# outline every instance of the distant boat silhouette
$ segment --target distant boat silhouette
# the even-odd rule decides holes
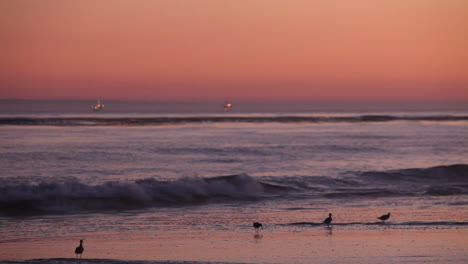
[[[102,104],[101,105],[100,100],[98,100],[96,105],[92,106],[92,110],[97,111],[99,111],[103,109],[104,108],[104,104]]]
[[[332,221],[332,215],[333,214],[329,213],[329,217],[326,218],[323,222],[323,223],[327,224],[328,228],[329,227]]]
[[[380,217],[377,218],[381,220],[384,222],[390,218],[390,213],[388,213],[388,214],[380,216]]]
[[[75,250],[76,257],[77,259],[79,254],[81,259],[82,255],[83,251],[84,253],[83,240],[80,240],[80,244]]]

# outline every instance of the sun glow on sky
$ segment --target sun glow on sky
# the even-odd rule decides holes
[[[433,101],[468,100],[468,0],[270,0],[111,0],[80,1],[44,0],[2,0],[0,6],[0,99],[14,98],[33,99],[83,99],[96,98],[142,100],[288,100],[360,100]]]

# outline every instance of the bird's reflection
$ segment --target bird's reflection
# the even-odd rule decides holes
[[[259,240],[257,239],[262,239],[263,238],[263,234],[256,233],[255,235],[254,233],[254,237],[253,235],[254,239]]]

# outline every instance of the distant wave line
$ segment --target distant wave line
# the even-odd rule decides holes
[[[195,124],[208,123],[341,123],[378,122],[401,121],[431,121],[435,122],[456,121],[468,121],[468,116],[442,115],[418,116],[373,115],[343,116],[298,116],[291,115],[289,116],[199,116],[177,117],[137,117],[133,118],[129,117],[115,118],[73,117],[52,117],[42,118],[20,117],[4,117],[0,118],[0,125],[5,125],[46,126],[137,126],[154,125],[177,124],[184,124],[191,123]]]

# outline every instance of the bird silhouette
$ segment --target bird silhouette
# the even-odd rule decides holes
[[[327,224],[327,225],[329,228],[332,221],[332,215],[333,214],[329,213],[329,217],[326,218],[323,222],[323,223]]]
[[[82,255],[83,251],[84,253],[83,240],[80,240],[80,244],[75,250],[76,257],[77,259],[79,254],[81,259]]]
[[[380,216],[380,217],[377,218],[383,221],[381,222],[384,222],[390,218],[390,213],[388,213],[388,214]]]
[[[254,222],[253,224],[253,228],[254,227],[256,232],[258,232],[259,227],[260,228],[263,229],[263,228],[262,224],[258,222]]]

